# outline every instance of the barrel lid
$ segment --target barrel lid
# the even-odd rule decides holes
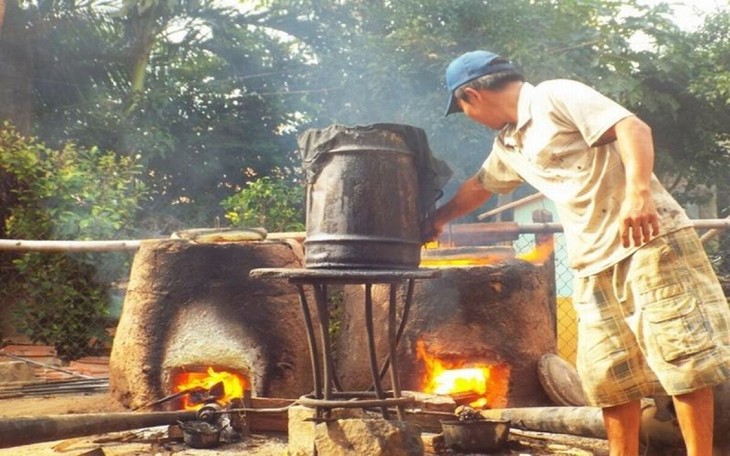
[[[540,382],[550,399],[558,405],[563,406],[582,406],[586,405],[586,401],[583,391],[581,381],[575,368],[567,361],[555,354],[547,354],[542,356],[538,362],[538,377]]]

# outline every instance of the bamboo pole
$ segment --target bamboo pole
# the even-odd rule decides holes
[[[0,239],[0,251],[20,251],[57,252],[75,253],[88,252],[136,251],[145,240],[105,240],[89,241]],[[515,224],[519,233],[558,233],[564,231],[561,223],[523,223],[503,222],[501,226],[494,223],[484,223],[486,229],[494,231],[513,231]],[[723,230],[730,229],[730,217],[723,219],[708,219],[692,220],[695,229]],[[266,240],[279,240],[292,239],[302,242],[306,237],[306,232],[282,232],[278,233],[268,233]]]
[[[709,231],[702,235],[700,239],[703,244],[703,245],[710,241],[716,237],[723,231],[728,228],[714,228],[709,230]],[[730,216],[723,220],[726,220],[730,221]]]
[[[73,253],[94,252],[133,251],[138,250],[144,240],[95,240],[91,241],[71,240],[35,240],[13,239],[0,239],[0,251],[31,251],[52,253],[57,252]],[[278,240],[293,239],[302,241],[306,236],[306,232],[282,232],[280,233],[269,233],[266,238],[269,240]],[[147,241],[152,241],[156,239],[150,239]]]
[[[142,240],[117,240],[95,241],[52,240],[31,240],[9,239],[0,239],[0,250],[13,251],[65,252],[99,252],[122,251],[136,251],[140,246]]]

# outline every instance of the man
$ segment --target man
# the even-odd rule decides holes
[[[579,318],[578,369],[589,404],[602,407],[611,455],[639,455],[640,398],[666,394],[671,395],[689,456],[710,456],[712,452],[713,422],[713,387],[730,376],[730,319],[727,301],[688,217],[653,174],[654,153],[651,129],[632,113],[580,82],[554,79],[533,87],[509,61],[489,51],[473,51],[456,58],[446,69],[446,82],[450,95],[447,114],[461,112],[474,121],[499,132],[481,169],[464,183],[451,200],[434,213],[433,233],[441,233],[446,223],[479,208],[495,192],[508,193],[525,181],[556,203],[565,234],[570,262],[575,274],[574,305]]]

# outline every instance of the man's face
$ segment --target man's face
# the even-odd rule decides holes
[[[478,90],[467,89],[466,98],[457,100],[460,106],[465,115],[474,121],[495,130],[500,130],[509,122],[500,115],[499,110],[495,109],[495,102],[490,98],[494,97],[495,93],[484,90],[476,91]]]

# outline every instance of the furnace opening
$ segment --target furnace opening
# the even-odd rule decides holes
[[[250,389],[251,385],[246,375],[238,371],[232,371],[220,366],[186,366],[173,369],[170,376],[171,389],[174,394],[183,393],[178,400],[178,409],[193,410],[200,408],[206,401],[214,399],[220,404],[224,406],[228,404],[235,398],[243,398],[245,389]]]

